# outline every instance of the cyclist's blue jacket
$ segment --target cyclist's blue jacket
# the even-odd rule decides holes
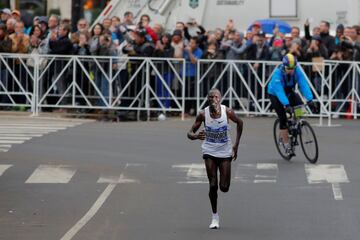
[[[293,75],[287,75],[284,70],[282,66],[281,66],[275,70],[273,74],[272,78],[269,83],[267,93],[276,96],[279,100],[284,106],[289,105],[288,94],[294,90],[297,82],[302,95],[306,98],[307,102],[313,100],[313,95],[309,86],[306,80],[305,74],[301,70],[297,65],[295,69]]]

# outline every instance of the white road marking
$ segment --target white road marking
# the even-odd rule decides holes
[[[76,169],[66,165],[40,165],[32,174],[26,181],[25,183],[68,183],[76,172]]]
[[[126,163],[125,169],[129,167],[145,167],[146,165],[147,164],[137,163]]]
[[[97,182],[98,183],[115,183],[113,184],[120,183],[138,183],[141,181],[133,179],[125,178],[123,174],[121,174],[119,178],[119,176],[101,176]]]
[[[262,180],[256,179],[252,182],[257,183],[276,183],[276,180]]]
[[[278,166],[277,164],[269,163],[258,163],[256,164],[238,164],[235,175],[234,180],[235,181],[243,182],[262,183],[276,183],[277,181],[278,170]]]
[[[10,126],[14,127],[19,126],[47,126],[62,127],[66,127],[73,126],[79,124],[79,123],[74,124],[70,123],[60,123],[42,122],[34,122],[16,123],[8,123],[0,122],[0,126]]]
[[[1,133],[0,136],[0,140],[29,140],[33,137],[19,136],[3,136]]]
[[[24,141],[20,141],[19,139],[19,141],[13,140],[0,140],[0,144],[20,144],[24,143]]]
[[[186,177],[187,181],[182,181],[176,182],[182,184],[186,183],[191,184],[204,183],[208,183],[207,179],[207,175],[206,171],[205,166],[204,164],[185,164],[181,165],[173,165],[172,168],[180,169],[181,170],[179,171],[186,172]]]
[[[0,176],[2,176],[6,170],[13,166],[13,165],[4,164],[0,164]]]
[[[269,163],[257,163],[257,169],[262,170],[276,170],[276,171],[278,170],[278,166],[277,164]]]
[[[343,200],[343,197],[340,186],[340,183],[348,183],[350,182],[347,176],[345,169],[343,165],[329,165],[323,164],[317,165],[309,164],[305,164],[305,170],[307,177],[308,183],[311,184],[328,183],[332,184],[332,188],[335,201],[336,200]]]
[[[86,214],[69,230],[65,234],[60,240],[70,240],[89,222],[101,207],[110,195],[117,185],[118,183],[122,183],[123,180],[126,180],[123,173],[114,181],[117,183],[110,183],[96,201]],[[145,164],[126,164],[125,169],[126,169],[131,166],[145,166]]]
[[[12,127],[12,129],[17,129],[28,130],[26,129],[33,130],[62,130],[67,128],[65,127],[54,127],[38,126],[19,126],[15,127]],[[10,128],[7,126],[0,126],[0,129],[7,130]]]
[[[38,134],[52,132],[56,132],[59,130],[46,130],[42,129],[34,130],[26,130],[26,131],[23,129],[0,129],[0,134],[4,133],[7,134],[13,133],[16,134],[34,134],[32,133]]]
[[[29,140],[34,137],[40,137],[45,134],[52,133],[72,127],[77,126],[89,121],[70,121],[59,119],[50,119],[47,122],[46,119],[30,118],[7,118],[0,120],[0,148],[0,152],[6,152],[10,150],[12,144],[21,144],[25,141]],[[7,144],[6,148],[1,146],[1,145]]]
[[[73,238],[81,228],[82,228],[88,223],[101,207],[110,195],[117,185],[118,184],[112,183],[107,186],[103,192],[96,201],[86,214],[69,230],[66,233],[60,240],[69,240]]]
[[[190,181],[179,181],[176,183],[181,184],[207,184],[210,182],[206,181],[194,181],[188,180]]]
[[[334,199],[337,200],[343,200],[343,197],[342,192],[340,186],[340,184],[338,183],[333,183],[332,186],[333,193],[334,195]]]
[[[43,134],[26,133],[25,133],[0,133],[0,137],[41,137]]]
[[[11,146],[12,145],[2,144],[1,143],[0,148],[10,148]]]

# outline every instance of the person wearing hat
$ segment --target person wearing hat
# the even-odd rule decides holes
[[[260,22],[256,22],[252,25],[252,29],[251,27],[252,31],[253,35],[254,35],[258,34],[261,30],[261,24]]]
[[[41,27],[43,34],[44,37],[48,36],[48,20],[46,16],[40,16],[38,19],[38,23]]]
[[[329,53],[328,50],[324,44],[323,44],[321,36],[317,35],[313,35],[309,46],[306,52],[305,59],[311,62],[314,57],[322,57],[326,59],[329,57]]]
[[[286,51],[284,47],[284,43],[283,39],[279,38],[276,38],[272,43],[272,45],[269,50],[270,50],[270,59],[268,60],[275,61],[281,61],[283,56],[285,55]]]
[[[147,33],[146,29],[142,28],[140,28],[133,32],[133,35],[134,39],[132,43],[127,45],[123,50],[123,52],[131,56],[144,57],[150,57],[153,55],[155,48],[153,43],[148,41],[146,37]]]
[[[246,51],[247,53],[247,59],[252,60],[268,60],[270,57],[269,46],[267,46],[266,41],[265,34],[263,31],[259,31],[252,39],[252,44],[249,46],[248,47]],[[259,64],[257,63],[253,66],[257,69],[259,66]]]
[[[11,10],[7,8],[3,8],[5,9],[2,9],[0,13],[1,17],[0,19],[0,23],[6,24],[7,20],[11,18]]]
[[[282,58],[282,63],[272,74],[271,80],[267,86],[267,91],[271,103],[271,107],[275,110],[280,122],[280,138],[288,156],[296,156],[289,144],[289,140],[288,125],[286,113],[293,113],[293,107],[302,104],[302,101],[298,93],[294,90],[298,88],[303,97],[307,102],[309,107],[312,112],[316,112],[317,109],[313,101],[314,96],[313,95],[309,84],[306,79],[307,78],[303,70],[298,66],[296,57],[290,53],[288,53]]]
[[[182,58],[183,56],[184,46],[183,37],[183,33],[181,30],[177,29],[175,29],[172,35],[172,38],[171,45],[174,49],[174,57],[177,58]]]
[[[15,10],[12,11],[11,14],[13,18],[17,21],[20,21],[21,19],[21,15],[20,11],[15,9]]]
[[[335,44],[338,46],[340,44],[342,36],[344,35],[344,26],[343,24],[339,24],[336,29]]]

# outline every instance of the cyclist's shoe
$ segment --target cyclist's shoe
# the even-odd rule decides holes
[[[290,157],[296,156],[294,151],[293,150],[290,146],[288,146],[285,151],[286,151],[286,154]]]
[[[212,220],[211,224],[209,226],[210,229],[219,229],[219,218],[217,217],[213,217]]]

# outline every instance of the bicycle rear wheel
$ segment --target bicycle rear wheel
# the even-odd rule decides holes
[[[286,151],[285,147],[283,143],[280,139],[280,123],[279,119],[276,119],[275,123],[274,121],[273,133],[275,144],[276,147],[278,151],[282,158],[289,161],[290,160],[292,156],[287,154]]]
[[[307,122],[303,120],[300,125],[300,140],[301,146],[305,156],[310,163],[316,163],[318,159],[318,144],[315,133],[313,129],[308,122]]]

